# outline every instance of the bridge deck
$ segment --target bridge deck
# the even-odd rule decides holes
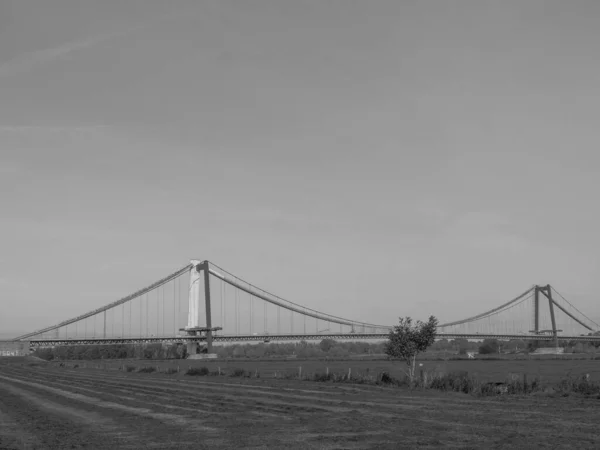
[[[127,344],[162,343],[177,343],[206,341],[206,336],[162,336],[164,337],[120,338],[47,339],[33,339],[29,341],[31,346],[38,347],[73,345],[104,345]],[[316,340],[330,339],[337,340],[384,340],[388,338],[388,333],[371,333],[369,334],[318,334],[298,335],[294,334],[282,335],[219,335],[213,336],[213,342],[266,342]],[[533,334],[525,335],[477,334],[441,334],[437,335],[436,340],[445,339],[469,339],[473,340],[494,339],[504,340],[547,341],[553,340],[553,335],[537,335]],[[600,342],[600,336],[559,336],[558,339],[562,341],[591,342]]]

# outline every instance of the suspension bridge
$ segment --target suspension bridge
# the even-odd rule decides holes
[[[29,340],[31,347],[67,345],[135,343],[187,343],[188,349],[197,350],[200,342],[210,354],[214,342],[255,341],[287,341],[333,339],[339,340],[386,339],[394,324],[376,324],[349,319],[315,310],[282,298],[243,280],[209,261],[192,260],[188,265],[132,294],[94,310],[51,326],[16,337],[15,341]],[[581,341],[600,341],[600,335],[595,335],[600,326],[580,311],[550,285],[542,286],[535,285],[516,297],[495,308],[461,320],[439,324],[437,339],[483,339],[490,338],[553,341],[557,344],[558,340]]]

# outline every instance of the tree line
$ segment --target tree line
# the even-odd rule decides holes
[[[285,357],[294,356],[299,358],[344,357],[355,355],[384,354],[384,343],[350,342],[340,342],[329,339],[325,339],[316,343],[310,343],[303,341],[296,343],[269,343],[247,344],[215,345],[213,351],[221,358],[244,358]],[[112,359],[183,359],[187,357],[186,345],[180,344],[165,345],[156,343],[152,344],[83,345],[65,346],[59,346],[51,348],[39,348],[35,350],[34,355],[45,360],[89,360]]]
[[[214,350],[217,355],[222,358],[253,358],[294,356],[298,358],[318,358],[331,357],[336,358],[345,357],[353,355],[382,355],[384,352],[384,343],[354,342],[341,342],[329,339],[324,339],[319,342],[312,343],[304,341],[296,343],[270,343],[248,344],[236,344],[220,346],[215,346]]]
[[[126,344],[104,345],[86,345],[60,346],[49,348],[39,348],[35,350],[33,354],[38,357],[47,360],[89,360],[112,359],[183,359],[187,357],[185,345],[172,344],[170,345],[165,345],[158,343],[140,345]]]
[[[470,352],[482,354],[505,353],[534,352],[537,348],[550,347],[554,347],[554,343],[551,341],[510,340],[486,339],[482,341],[475,342],[464,339],[457,339],[451,340],[443,339],[435,342],[428,349],[432,351],[446,351],[457,354],[464,355]],[[595,352],[598,347],[600,347],[600,342],[580,342],[559,340],[558,344],[560,348],[564,348],[564,353],[584,353]]]
[[[438,321],[432,315],[427,322],[419,322],[413,323],[411,318],[401,318],[398,325],[391,332],[387,342],[341,342],[326,338],[319,342],[273,343],[215,345],[213,350],[219,358],[267,358],[286,357],[309,358],[341,358],[360,355],[387,355],[392,358],[410,360],[410,366],[414,367],[416,355],[426,351],[442,351],[462,355],[470,352],[484,354],[531,352],[540,347],[554,345],[549,341],[525,341],[521,340],[501,341],[494,339],[487,339],[482,342],[473,342],[465,339],[443,340],[434,341]],[[34,354],[39,357],[48,360],[88,360],[111,359],[183,359],[187,357],[185,344],[156,344],[79,345],[37,349]],[[594,343],[559,341],[559,346],[563,347],[566,353],[585,353],[596,352],[600,342]]]

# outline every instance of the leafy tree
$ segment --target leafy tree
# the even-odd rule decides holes
[[[215,346],[213,351],[217,354],[219,358],[227,358],[231,356],[229,350],[229,346],[219,345]]]
[[[542,341],[528,341],[527,344],[527,348],[528,352],[534,352],[536,349],[540,348],[540,342]]]
[[[497,340],[495,339],[485,339],[482,344],[479,348],[479,353],[482,354],[491,354],[498,353],[499,349],[499,344]]]
[[[240,345],[238,346],[236,346],[233,350],[232,356],[235,357],[245,357],[246,355],[246,351],[244,347]]]
[[[510,340],[507,344],[506,342],[505,348],[511,351],[517,351],[522,350],[526,348],[526,342],[522,340]]]
[[[348,351],[344,348],[341,346],[334,346],[336,347],[332,347],[328,353],[331,357],[345,357],[349,355]]]
[[[414,325],[410,317],[400,318],[399,323],[389,334],[389,340],[385,346],[385,352],[389,357],[403,359],[406,363],[409,369],[406,371],[411,383],[414,381],[415,373],[416,358],[418,354],[423,352],[434,343],[437,330],[438,321],[434,316],[430,316],[428,322],[417,321]]]
[[[330,339],[323,339],[319,344],[320,349],[324,352],[327,352],[336,345],[336,342],[334,340]]]
[[[466,339],[456,339],[449,342],[450,348],[455,351],[459,354],[465,354],[469,351],[478,349],[475,343],[470,342]]]
[[[261,343],[258,344],[250,345],[245,349],[245,356],[253,358],[259,358],[264,357],[265,353],[265,345]]]
[[[446,339],[442,339],[438,341],[437,341],[431,346],[431,350],[448,350],[452,349],[452,344]]]

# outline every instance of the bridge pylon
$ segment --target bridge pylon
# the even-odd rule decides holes
[[[209,263],[207,260],[201,262],[198,260],[192,260],[190,270],[190,282],[188,300],[188,325],[181,331],[185,331],[188,335],[195,336],[200,336],[205,333],[207,348],[207,353],[212,353],[213,338],[212,333],[216,330],[212,326]],[[206,322],[205,326],[201,326],[199,322],[199,314],[202,294],[200,284],[202,279],[204,283],[204,298],[206,318]],[[188,345],[188,353],[195,354],[197,347],[197,343],[190,343]]]
[[[545,286],[536,285],[534,292],[534,332],[539,335],[540,331],[540,292],[548,299],[552,328],[552,333],[554,340],[555,347],[558,347],[558,331],[556,325],[555,315],[554,308],[554,301],[552,297],[552,289],[549,284]]]

